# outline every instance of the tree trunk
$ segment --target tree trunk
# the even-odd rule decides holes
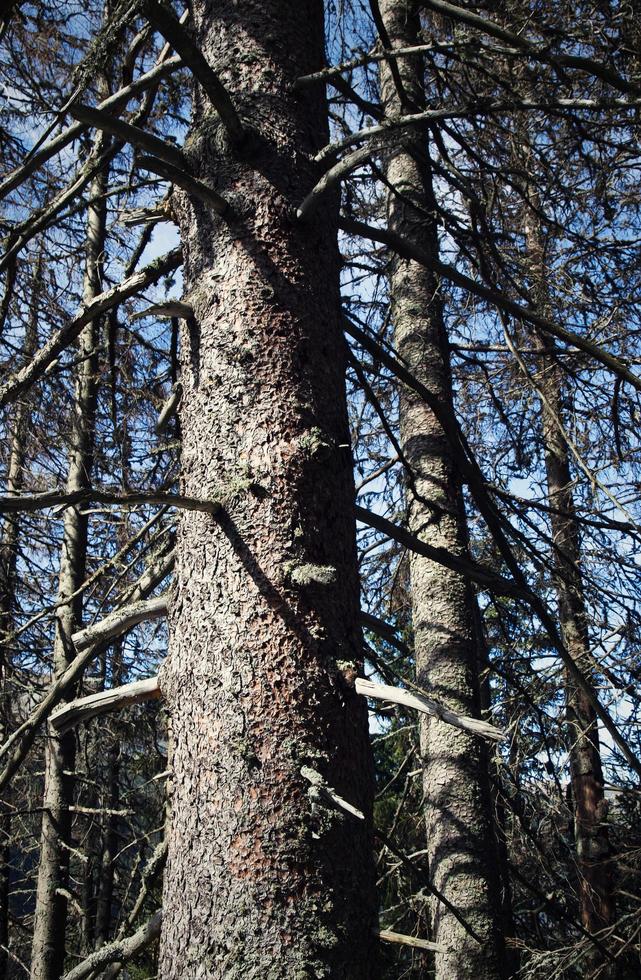
[[[68,878],[71,817],[69,808],[73,801],[73,775],[75,764],[75,735],[73,731],[60,736],[48,725],[45,749],[45,783],[31,968],[32,980],[58,980],[64,971],[67,898],[63,892]],[[72,421],[72,439],[66,488],[69,493],[90,487],[93,463],[98,359],[96,352],[101,321],[91,321],[84,328],[79,339],[79,352],[83,359],[77,368]],[[106,209],[104,196],[108,175],[102,170],[92,182],[88,218],[83,299],[86,304],[101,291]],[[58,602],[73,594],[84,581],[87,546],[87,518],[76,506],[65,509],[58,589]],[[80,628],[82,617],[82,596],[58,608],[53,656],[53,673],[55,679],[66,669],[76,653],[70,637]],[[66,699],[72,700],[76,693],[72,690]]]
[[[596,713],[585,694],[566,673],[566,700],[570,747],[570,761],[575,837],[579,878],[579,896],[582,925],[592,933],[597,933],[612,924],[614,917],[614,898],[612,888],[609,838]],[[563,638],[569,652],[586,677],[594,675],[590,651],[585,601],[580,566],[579,535],[571,487],[572,483],[567,444],[556,421],[563,418],[562,394],[564,381],[553,355],[543,360],[540,378],[547,404],[541,407],[549,504],[552,509],[551,523],[555,549],[555,580]]]
[[[496,842],[493,829],[487,755],[481,740],[432,718],[420,718],[429,863],[432,883],[465,919],[478,938],[474,939],[438,899],[432,901],[433,939],[449,951],[435,956],[436,980],[495,980],[503,975],[503,945]],[[415,658],[418,684],[453,711],[479,716],[479,656],[475,628],[475,600],[470,584],[460,575],[412,553],[410,567]],[[407,495],[409,529],[423,540],[458,556],[467,556],[468,541],[461,489],[447,438],[435,417],[421,399],[406,390],[401,392],[400,415],[402,449],[415,477]],[[448,346],[437,277],[422,265],[396,257],[391,262],[390,293],[396,347],[403,361],[451,415],[453,408]],[[438,243],[431,172],[426,135],[407,131],[391,153],[387,166],[389,228],[438,258]],[[381,65],[382,98],[388,117],[419,110],[424,103],[423,72],[420,57],[398,59],[396,79],[387,63]],[[381,0],[379,6],[392,46],[405,47],[421,43],[416,4],[402,0]]]
[[[588,630],[588,618],[580,562],[580,532],[574,504],[568,446],[563,427],[565,414],[564,401],[565,380],[556,355],[556,347],[552,338],[537,333],[536,344],[539,355],[538,386],[541,398],[541,419],[550,521],[554,546],[554,578],[563,640],[571,657],[587,678],[595,676]],[[574,828],[579,884],[579,903],[582,926],[596,934],[614,922],[615,908],[607,815],[596,713],[585,693],[566,672],[565,686]],[[537,304],[545,311],[549,305],[549,293],[546,281],[545,247],[539,224],[540,203],[533,197],[533,209],[526,221],[526,239],[529,265]]]
[[[14,612],[16,604],[17,568],[20,517],[18,513],[5,516],[0,545],[0,745],[11,732],[11,708],[13,697],[11,686],[11,644],[8,640],[14,626]],[[7,976],[9,935],[9,912],[11,837],[11,791],[8,787],[0,804],[0,980]],[[28,434],[31,415],[29,396],[18,401],[11,431],[11,444],[6,482],[6,493],[17,493],[23,488],[23,474]],[[38,303],[42,262],[40,257],[35,264],[32,286],[31,310],[25,333],[24,359],[27,363],[37,348]]]
[[[376,976],[376,909],[371,836],[372,774],[365,703],[354,691],[353,678],[362,661],[354,515],[354,490],[344,382],[345,348],[341,330],[335,202],[318,211],[309,226],[296,221],[295,210],[320,175],[310,158],[328,138],[323,90],[294,94],[293,80],[323,65],[323,4],[318,0],[194,1],[192,8],[196,42],[228,90],[248,132],[244,141],[234,147],[201,90],[197,90],[187,151],[196,174],[230,202],[235,214],[227,221],[183,193],[173,195],[185,255],[185,292],[196,313],[181,337],[182,492],[223,501],[222,517],[183,511],[178,535],[176,582],[170,618],[170,649],[160,680],[169,707],[174,748],[172,815],[164,893],[159,977],[172,978],[371,978]],[[333,807],[314,780],[320,779],[366,816],[363,820]]]
[[[111,931],[113,892],[114,887],[115,859],[118,848],[118,818],[114,812],[118,809],[120,802],[120,744],[113,733],[107,728],[107,737],[109,741],[107,760],[107,772],[102,795],[102,807],[110,812],[105,813],[101,819],[99,856],[95,922],[95,945],[97,949],[109,941]],[[117,687],[122,681],[122,639],[114,644],[112,660],[112,687]]]

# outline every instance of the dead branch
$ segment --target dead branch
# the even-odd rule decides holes
[[[71,702],[51,714],[50,722],[59,734],[63,734],[75,726],[100,715],[121,709],[130,705],[160,698],[161,693],[157,676],[89,695]]]
[[[159,909],[136,933],[126,939],[113,942],[98,949],[70,971],[64,975],[63,980],[84,980],[92,975],[96,971],[113,963],[122,963],[130,960],[157,939],[160,935],[162,919],[162,913]]]
[[[356,691],[363,696],[378,700],[391,702],[415,709],[422,713],[427,714],[455,727],[492,740],[499,741],[505,739],[505,733],[501,730],[483,720],[459,714],[423,695],[414,693],[394,686],[378,684],[363,678],[357,678],[355,682]]]

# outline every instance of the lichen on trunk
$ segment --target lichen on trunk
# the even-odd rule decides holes
[[[195,174],[229,201],[234,216],[226,220],[183,192],[173,194],[185,259],[185,297],[195,309],[181,336],[182,491],[222,501],[222,514],[182,513],[178,538],[175,587],[170,615],[170,649],[160,680],[169,709],[174,750],[172,804],[159,974],[165,980],[188,976],[208,978],[369,978],[376,975],[376,914],[371,835],[372,777],[365,702],[356,695],[345,664],[361,664],[352,464],[345,394],[334,202],[328,202],[309,225],[296,222],[295,209],[319,176],[310,158],[327,140],[326,104],[321,89],[295,95],[294,79],[321,66],[323,58],[323,8],[318,0],[197,3],[193,4],[193,29],[202,52],[228,90],[246,131],[244,141],[233,144],[201,90],[195,92],[192,126],[185,150]],[[315,770],[337,794],[368,816],[364,822],[316,800],[301,769]]]
[[[497,874],[497,850],[493,827],[486,751],[480,739],[433,718],[422,717],[420,726],[429,867],[432,884],[459,911],[469,929],[436,897],[431,902],[433,939],[448,951],[434,955],[436,980],[497,980],[504,974],[502,916]],[[478,716],[480,709],[478,636],[475,627],[475,598],[469,581],[459,574],[414,553],[409,557],[416,674],[419,686],[449,708],[466,715]],[[421,539],[456,556],[467,557],[468,543],[460,480],[452,447],[438,419],[417,394],[403,389],[400,400],[401,447],[414,475],[407,496],[409,529]],[[402,360],[439,403],[443,412],[453,417],[453,401],[448,350],[439,280],[426,266],[395,256],[390,265],[390,301],[395,345]],[[388,227],[438,259],[437,219],[427,136],[420,130],[407,132],[387,154]],[[426,103],[421,56],[396,58],[396,73],[384,61],[381,65],[382,100],[388,117],[419,111]],[[378,6],[392,47],[411,47],[420,43],[419,4],[406,0],[381,0]]]

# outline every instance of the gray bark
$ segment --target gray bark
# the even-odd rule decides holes
[[[73,773],[75,765],[75,737],[73,731],[60,735],[49,725],[45,747],[45,785],[31,967],[31,980],[58,980],[64,969],[67,910],[66,883],[68,874],[71,825],[70,806],[73,802]],[[99,320],[91,320],[83,328],[79,338],[79,349],[83,359],[77,367],[66,491],[70,493],[86,490],[91,484],[95,429],[97,356]],[[91,199],[88,210],[83,300],[86,305],[100,294],[106,215],[104,194],[108,176],[103,169],[92,182]],[[71,505],[65,511],[57,598],[63,599],[76,592],[84,580],[87,548],[87,516]],[[56,680],[65,672],[76,652],[71,638],[82,621],[82,595],[60,607],[57,613],[53,655],[53,673]]]
[[[235,146],[199,88],[196,92],[192,128],[186,147],[193,173],[228,200],[236,216],[227,221],[181,191],[174,198],[185,258],[185,299],[194,307],[194,319],[181,329],[182,490],[223,502],[221,516],[181,513],[168,657],[159,679],[170,711],[173,746],[172,814],[164,889],[159,976],[166,980],[188,977],[274,980],[310,977],[375,978],[377,918],[371,840],[372,776],[365,701],[356,694],[351,678],[362,662],[353,501],[354,490],[346,408],[334,203],[328,200],[309,225],[295,221],[295,207],[320,176],[311,156],[327,141],[326,106],[323,91],[294,93],[295,78],[321,67],[323,60],[323,4],[317,0],[196,1],[192,6],[195,38],[202,53],[230,95],[247,135]],[[336,794],[367,816],[363,821],[320,800],[301,771],[312,768]]]
[[[481,740],[436,718],[421,715],[420,731],[430,876],[435,887],[459,911],[479,939],[474,939],[452,913],[436,899],[432,902],[433,940],[449,952],[435,954],[436,980],[496,980],[504,974],[500,900],[497,878],[497,851],[493,828],[486,754]],[[469,580],[459,573],[412,552],[410,559],[413,628],[417,678],[420,687],[457,714],[479,717],[479,654],[475,632],[474,597]],[[408,525],[414,536],[459,558],[468,557],[467,532],[460,484],[446,435],[427,405],[411,391],[401,392],[401,445],[415,478],[408,492]],[[449,414],[453,411],[448,347],[437,276],[424,266],[396,256],[391,265],[390,288],[395,344],[401,359]],[[438,239],[427,138],[409,130],[399,140],[387,163],[389,228],[417,245],[438,262]],[[381,66],[382,97],[387,116],[419,111],[424,103],[423,75],[420,57],[396,58],[396,78],[384,61]],[[405,0],[382,0],[379,7],[392,47],[408,47],[419,43],[417,5]]]

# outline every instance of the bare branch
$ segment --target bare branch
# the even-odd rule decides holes
[[[315,770],[307,766],[302,766],[300,771],[302,776],[311,784],[310,796],[314,801],[318,802],[322,801],[337,809],[342,810],[348,813],[352,816],[360,820],[365,820],[364,815],[361,810],[355,807],[338,795],[334,789],[328,785],[322,775]]]
[[[222,197],[204,183],[190,175],[186,170],[174,166],[154,156],[143,156],[138,161],[138,166],[142,169],[147,170],[160,176],[164,179],[182,188],[195,197],[201,200],[223,218],[230,219],[233,214],[231,207]]]
[[[240,119],[226,90],[187,31],[182,27],[173,13],[162,0],[145,0],[144,9],[150,21],[180,56],[201,86],[218,113],[231,138],[236,142],[242,140],[244,132]]]
[[[368,162],[374,151],[373,147],[369,145],[350,154],[327,171],[302,202],[297,210],[297,217],[302,220],[312,213],[319,202],[321,197],[325,192],[358,167]]]
[[[369,613],[367,613],[361,610],[359,617],[360,622],[363,627],[377,635],[404,654],[410,654],[409,646],[397,638],[397,632],[396,628]]]
[[[505,738],[505,733],[494,726],[482,720],[467,716],[461,715],[420,694],[415,694],[406,690],[388,685],[377,684],[363,678],[357,678],[355,682],[356,692],[365,697],[391,702],[415,709],[422,713],[435,717],[444,722],[462,730],[499,742]]]
[[[513,581],[497,574],[478,563],[456,556],[445,548],[437,547],[428,544],[398,525],[377,514],[357,505],[356,510],[356,519],[381,532],[414,552],[455,571],[481,586],[497,594],[511,596],[528,601],[531,597],[529,591]]]
[[[176,300],[170,300],[165,302],[154,304],[146,308],[131,315],[129,319],[133,321],[146,317],[151,316],[159,318],[165,318],[180,317],[186,319],[193,315],[193,309],[189,304]]]
[[[61,980],[85,980],[97,971],[113,963],[127,962],[160,937],[162,918],[162,913],[159,909],[136,933],[126,939],[116,941],[101,947],[66,974]]]
[[[138,127],[119,119],[100,109],[77,103],[70,107],[69,112],[79,121],[86,125],[109,133],[128,143],[156,156],[161,160],[178,168],[189,169],[187,162],[181,151],[174,145]]]
[[[90,662],[96,657],[102,648],[102,644],[98,642],[78,653],[69,666],[49,688],[47,692],[26,721],[15,730],[0,748],[0,759],[12,751],[4,769],[0,774],[0,791],[5,786],[20,766],[28,753],[37,732],[56,706],[76,682]],[[147,597],[164,579],[173,567],[174,556],[172,551],[150,566],[128,594],[128,599],[136,603]]]
[[[72,639],[75,649],[79,652],[107,641],[122,634],[141,622],[162,617],[167,614],[168,598],[166,594],[158,597],[133,603],[115,611],[96,623],[73,634]]]
[[[182,395],[182,386],[179,382],[175,387],[171,394],[164,404],[156,422],[155,431],[157,435],[163,433],[169,421],[177,411]]]
[[[521,33],[515,33],[467,9],[442,0],[426,0],[425,5],[433,10],[467,24],[514,47],[518,51],[525,52],[535,60],[559,68],[573,68],[598,78],[624,93],[641,94],[641,84],[627,80],[602,63],[588,57],[575,55],[555,54],[551,52],[548,45],[539,46],[528,39]]]
[[[119,710],[129,705],[160,698],[161,694],[158,677],[153,677],[108,690],[89,695],[71,702],[52,713],[50,722],[59,734],[63,734],[75,726],[97,716]]]
[[[0,388],[0,408],[12,402],[44,374],[49,364],[73,342],[87,323],[153,284],[173,270],[179,267],[182,261],[182,250],[178,248],[151,263],[146,267],[110,289],[100,294],[79,310],[77,314],[56,332],[22,369],[8,378]]]
[[[446,51],[470,45],[471,41],[435,42],[413,46],[379,50],[379,48],[359,55],[338,65],[331,66],[298,78],[293,86],[295,90],[301,90],[320,82],[330,82],[333,77],[344,72],[353,70],[371,63],[384,61],[435,51]]]
[[[7,195],[50,159],[59,153],[87,128],[83,122],[75,122],[52,140],[44,145],[23,164],[7,176],[0,184],[0,199]],[[96,109],[107,112],[122,108],[134,96],[150,88],[182,66],[182,59],[177,55],[157,65],[100,103]]]
[[[441,262],[407,239],[387,229],[377,228],[353,219],[342,218],[339,223],[341,228],[349,233],[385,244],[403,257],[418,262],[449,281],[476,296],[498,307],[518,320],[529,322],[547,334],[551,334],[565,343],[586,352],[612,371],[616,375],[641,392],[641,378],[631,372],[624,362],[594,343],[539,314],[533,309],[528,309],[518,304],[503,293],[477,282],[451,266]]]
[[[448,951],[445,947],[430,941],[394,932],[390,930],[382,929],[373,931],[382,941],[409,946],[429,951],[445,953]]]
[[[182,509],[214,514],[220,510],[220,504],[216,501],[211,501],[158,491],[124,493],[96,488],[71,492],[56,490],[30,494],[13,494],[0,496],[0,513],[27,512],[36,512],[57,506],[61,511],[67,507],[90,502],[123,506],[135,506],[143,504],[157,504],[163,506],[175,506]]]

